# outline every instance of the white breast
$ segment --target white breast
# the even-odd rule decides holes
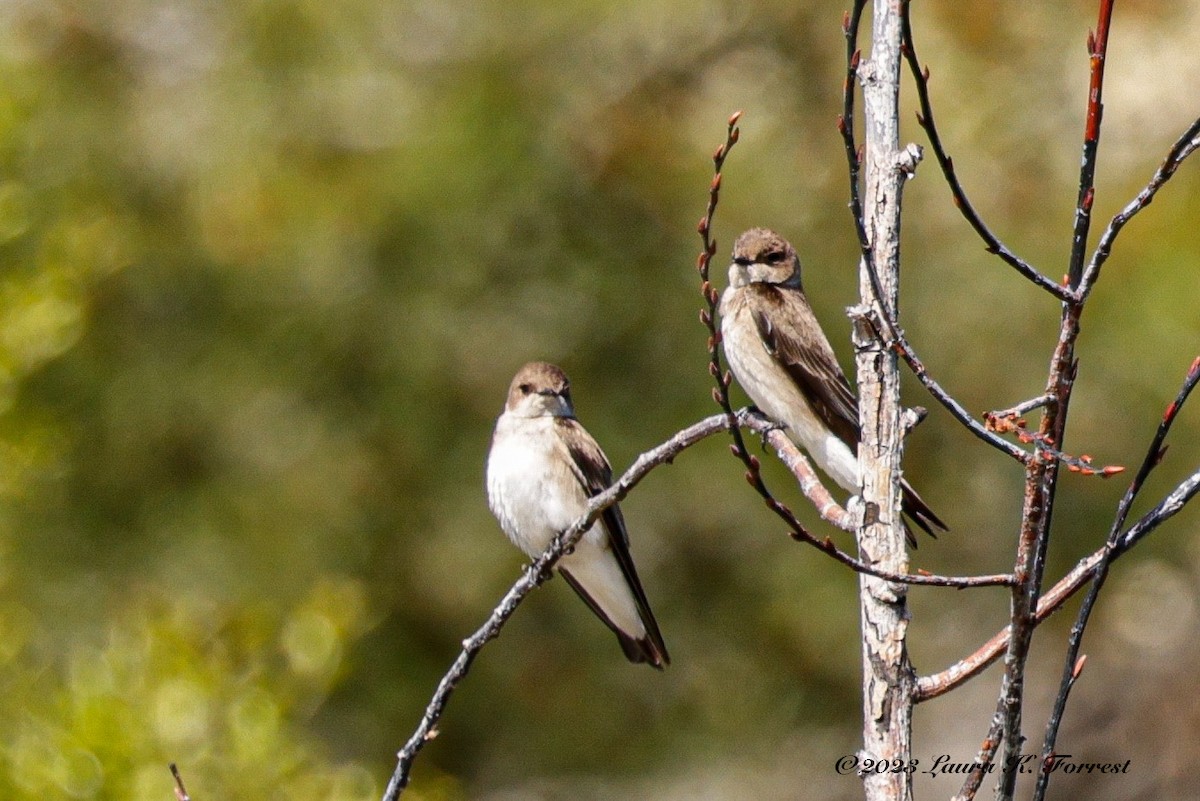
[[[564,455],[555,449],[557,442],[553,417],[511,418],[501,416],[486,468],[489,505],[508,537],[531,558],[540,555],[558,532],[567,528],[586,511],[586,496],[575,479],[552,459]]]
[[[789,436],[806,451],[816,464],[842,487],[850,492],[859,492],[860,486],[856,454],[829,429],[814,412],[789,374],[769,353],[745,304],[737,302],[734,289],[726,289],[722,304],[723,315],[721,328],[724,350],[732,371],[741,387],[764,414],[787,426]]]

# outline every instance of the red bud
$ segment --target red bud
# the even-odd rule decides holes
[[[1072,680],[1076,680],[1081,674],[1086,664],[1087,658],[1086,654],[1080,655],[1076,662],[1072,672]]]

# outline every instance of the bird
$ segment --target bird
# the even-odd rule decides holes
[[[765,228],[751,228],[735,239],[729,271],[729,283],[720,300],[721,336],[728,363],[739,384],[763,413],[786,427],[789,437],[807,452],[814,462],[841,487],[855,494],[862,492],[856,451],[860,440],[858,401],[802,288],[800,259],[792,245],[776,232]],[[949,529],[905,479],[901,479],[903,513],[930,536]],[[910,544],[917,545],[908,524],[904,525]]]
[[[600,446],[575,417],[568,376],[554,364],[537,361],[523,365],[511,381],[504,409],[497,419],[487,459],[486,483],[489,506],[508,538],[531,559],[540,556],[557,536],[586,513],[589,500],[612,484],[612,469]],[[633,563],[626,526],[618,505],[609,506],[579,540],[572,551],[560,558],[556,569],[595,614],[614,632],[629,662],[646,663],[661,671],[671,660]]]

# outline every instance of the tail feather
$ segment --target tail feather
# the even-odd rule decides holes
[[[947,531],[948,527],[932,510],[907,481],[902,481],[902,509],[905,515],[918,527],[932,537],[936,538],[936,531]],[[917,541],[906,522],[905,528],[908,541],[913,547],[917,547]]]
[[[579,581],[566,569],[560,567],[559,573],[589,607],[615,634],[622,650],[629,661],[633,663],[647,663],[660,671],[671,661],[656,621],[634,572],[631,586],[638,609],[639,615],[646,632],[645,636],[639,639],[633,637],[623,631],[591,596]]]
[[[650,636],[637,640],[614,628],[617,638],[624,653],[628,660],[633,663],[646,663],[661,671],[670,660],[659,634],[657,638]]]

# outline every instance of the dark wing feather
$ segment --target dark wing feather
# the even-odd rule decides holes
[[[857,400],[802,291],[757,283],[747,287],[756,294],[752,308],[752,316],[759,334],[768,351],[800,387],[814,411],[839,438],[853,449],[858,447],[859,433]]]
[[[592,610],[599,617],[615,632],[626,656],[633,662],[647,662],[660,669],[670,661],[661,633],[637,574],[629,548],[629,537],[619,506],[614,504],[603,511],[599,519],[608,536],[609,544],[621,571],[632,592],[647,635],[644,640],[634,640],[615,626],[595,602],[567,571],[560,571],[566,580]],[[601,449],[577,421],[571,418],[556,418],[557,424],[565,429],[562,439],[566,443],[574,473],[590,498],[607,489],[612,483],[611,467]]]
[[[756,292],[752,318],[766,349],[785,369],[803,392],[814,411],[839,438],[853,449],[857,448],[860,438],[857,399],[802,291],[762,284],[752,284],[749,288]],[[925,533],[935,536],[935,529],[946,530],[946,526],[907,482],[902,480],[903,510]],[[915,546],[916,539],[907,531],[910,542]]]

